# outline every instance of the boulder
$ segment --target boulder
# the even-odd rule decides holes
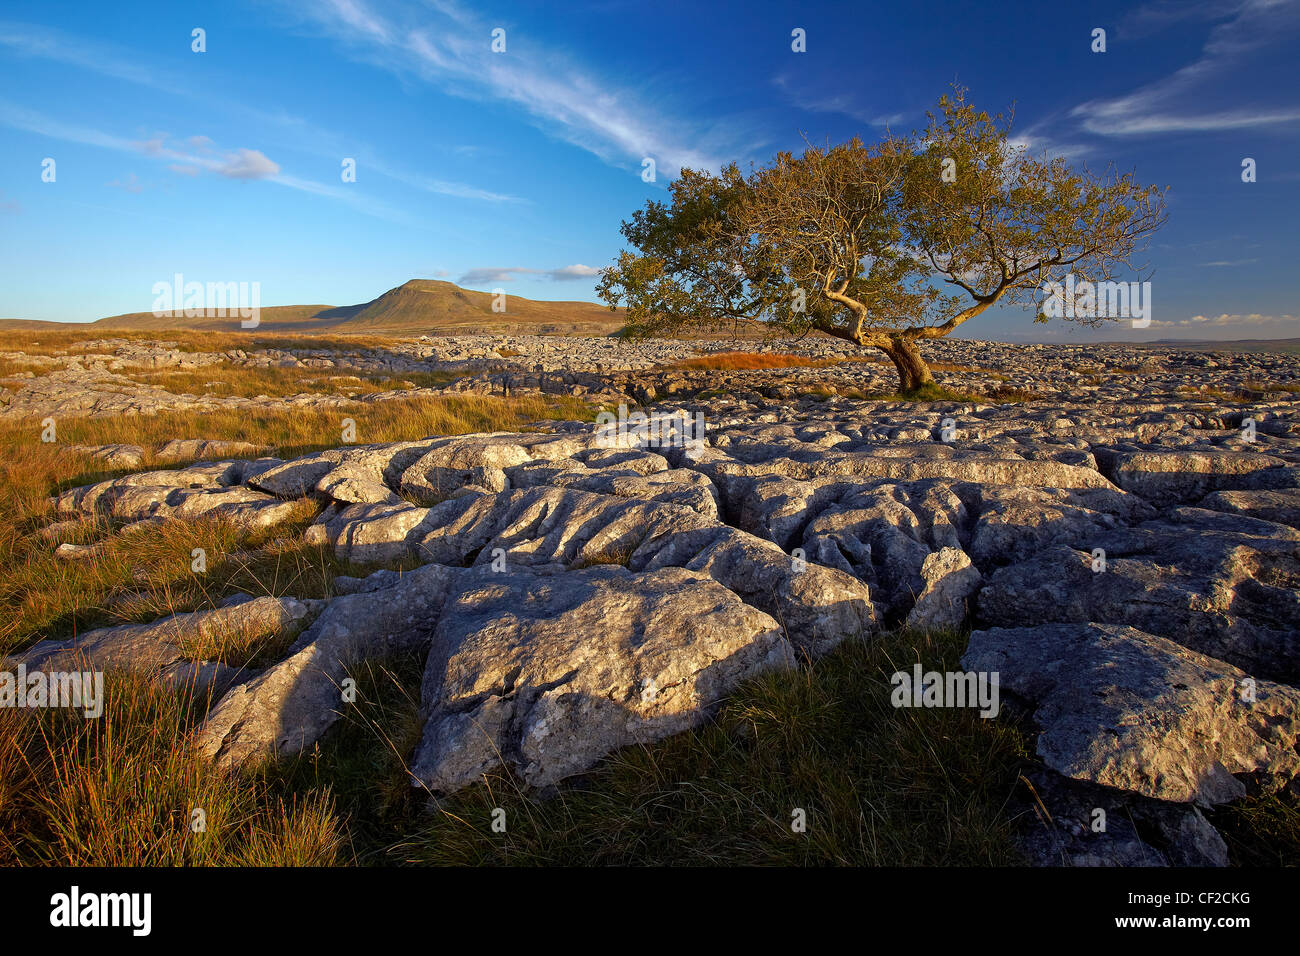
[[[1248,793],[1244,779],[1254,777],[1266,790],[1284,786],[1300,773],[1300,690],[1253,678],[1229,664],[1195,653],[1170,640],[1120,625],[1085,623],[974,631],[961,665],[968,671],[999,674],[1000,688],[1029,702],[1034,723],[1041,728],[1036,750],[1047,766],[1062,775],[1162,800],[1208,806],[1234,800]]]
[[[478,570],[446,608],[434,635],[422,691],[428,721],[410,769],[416,784],[438,793],[454,792],[504,764],[533,786],[545,786],[591,768],[601,757],[624,745],[649,742],[700,724],[735,685],[749,676],[793,665],[793,653],[776,622],[702,574],[673,569],[641,573],[606,567],[543,577]]]

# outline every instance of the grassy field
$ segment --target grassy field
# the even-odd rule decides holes
[[[244,535],[222,522],[172,522],[120,537],[107,521],[87,521],[65,529],[46,530],[56,519],[49,497],[69,488],[115,476],[69,446],[121,443],[139,445],[147,451],[141,469],[177,466],[156,462],[155,451],[170,439],[195,437],[243,441],[268,448],[266,453],[286,458],[340,445],[342,418],[354,419],[358,444],[487,431],[525,429],[530,422],[551,418],[592,418],[593,410],[573,399],[452,396],[423,399],[396,399],[323,412],[286,408],[255,412],[236,408],[198,415],[180,413],[97,419],[69,419],[59,424],[59,444],[41,443],[39,422],[0,424],[0,653],[41,637],[61,637],[89,627],[151,619],[165,613],[203,606],[233,591],[319,597],[330,575],[330,559],[301,542],[300,530],[314,518],[319,505],[307,499],[300,503],[299,520],[262,537]],[[54,556],[54,547],[63,542],[103,545],[92,561],[68,561]],[[212,565],[201,580],[189,572],[191,548],[227,557]]]
[[[96,354],[114,354],[118,346],[102,344],[108,341],[123,341],[146,345],[166,343],[167,347],[184,352],[221,352],[237,349],[252,351],[261,349],[341,351],[388,348],[397,340],[393,336],[370,332],[358,334],[286,333],[253,330],[225,332],[178,329],[150,330],[106,328],[90,325],[70,325],[40,329],[0,328],[0,352],[20,351],[29,355]],[[90,348],[86,343],[101,343]]]
[[[438,804],[409,784],[405,759],[419,737],[418,702],[421,661],[410,658],[365,665],[356,671],[360,703],[310,753],[242,775],[214,772],[191,752],[189,741],[205,703],[134,678],[110,679],[104,717],[92,722],[64,711],[0,712],[0,863],[90,865],[379,865],[688,864],[994,865],[1019,863],[1010,838],[1018,822],[1013,798],[1027,755],[1025,736],[1013,723],[982,720],[967,710],[897,710],[889,705],[888,674],[918,658],[928,667],[954,668],[965,641],[959,636],[893,635],[870,644],[856,640],[791,674],[760,678],[739,689],[710,724],[656,744],[626,748],[549,795],[532,794],[503,773]],[[491,827],[496,809],[504,810],[505,832]],[[195,809],[203,811],[204,832],[191,829]],[[793,831],[797,810],[807,822],[804,832]]]
[[[74,711],[0,709],[0,864],[94,865],[798,864],[999,865],[1019,863],[1012,837],[1017,827],[1029,824],[1021,775],[1033,759],[1031,730],[1005,717],[990,722],[967,710],[896,709],[889,705],[889,675],[918,661],[927,669],[957,670],[966,635],[896,632],[848,642],[823,659],[747,683],[703,727],[656,744],[627,748],[548,794],[531,793],[504,772],[439,803],[410,785],[405,763],[420,736],[419,693],[422,662],[413,656],[358,666],[359,701],[316,747],[302,755],[239,774],[217,772],[193,753],[192,738],[209,701],[135,677],[109,674],[104,717],[87,721]],[[188,437],[248,441],[283,457],[339,446],[339,413],[284,410],[61,421],[58,445],[42,444],[34,422],[0,425],[0,653],[103,626],[212,606],[232,593],[328,597],[338,574],[362,572],[301,537],[321,505],[303,498],[292,519],[266,532],[248,533],[221,521],[171,522],[123,535],[106,520],[56,525],[49,497],[64,489],[115,475],[68,446],[123,443],[144,446],[148,469],[163,442]],[[573,399],[456,397],[362,403],[348,409],[362,443],[491,430],[518,430],[539,419],[590,419],[596,411]],[[1300,801],[1284,796],[1245,802],[1215,815],[1238,862],[1273,865],[1300,857]],[[194,651],[235,664],[265,664],[284,652],[285,641],[257,642],[232,633]],[[53,553],[62,542],[99,545],[91,560],[65,560]],[[194,546],[212,555],[202,577],[189,570]],[[505,832],[491,828],[497,809],[504,811]],[[804,833],[791,828],[798,810],[806,821]]]

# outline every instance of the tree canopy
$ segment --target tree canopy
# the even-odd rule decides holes
[[[978,111],[957,87],[928,116],[928,128],[909,137],[889,133],[873,144],[856,139],[829,147],[810,146],[802,155],[780,152],[770,164],[744,173],[733,163],[716,174],[685,169],[669,189],[669,202],[650,201],[621,226],[629,246],[601,276],[597,291],[612,308],[627,305],[627,334],[668,335],[687,330],[717,330],[744,320],[763,320],[774,333],[798,335],[813,330],[884,351],[894,362],[904,391],[933,381],[916,343],[946,335],[997,303],[1033,305],[1037,291],[1071,273],[1076,284],[1129,279],[1142,269],[1132,258],[1166,219],[1164,191],[1109,168],[1100,174],[1072,167],[1062,158],[1036,157],[1010,138],[1011,117]],[[1115,317],[1067,309],[1064,318],[1091,324]]]

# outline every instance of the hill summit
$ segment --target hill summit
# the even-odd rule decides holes
[[[285,332],[331,331],[336,333],[357,332],[519,333],[544,334],[601,334],[614,331],[622,325],[622,316],[596,303],[579,301],[540,301],[506,293],[503,311],[493,311],[494,294],[464,289],[450,282],[431,279],[413,279],[367,302],[349,306],[303,305],[262,307],[259,328]],[[231,330],[235,320],[225,317],[156,317],[151,311],[106,317],[89,324],[94,327],[117,329],[166,329]]]

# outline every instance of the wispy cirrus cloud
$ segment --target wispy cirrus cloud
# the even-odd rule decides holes
[[[882,112],[865,107],[857,94],[841,92],[832,94],[811,92],[803,87],[788,74],[778,74],[772,78],[772,84],[790,104],[801,110],[822,113],[837,113],[859,121],[877,129],[892,128],[906,119],[906,114],[898,112]],[[821,85],[829,87],[829,82]]]
[[[48,60],[169,93],[214,104],[220,108],[255,121],[292,132],[296,146],[333,159],[344,154],[341,138],[296,116],[224,100],[189,88],[180,76],[152,67],[141,66],[115,47],[42,25],[0,21],[0,53]],[[426,193],[492,202],[523,202],[518,197],[446,179],[409,174],[369,157],[365,164],[380,174]],[[279,165],[265,158],[245,156],[241,152],[214,169],[222,175],[237,179],[271,178],[270,167]],[[390,39],[385,32],[376,33],[360,6],[347,0],[338,0],[333,6],[346,23],[381,42]],[[211,152],[214,144],[208,136],[190,136],[185,145],[202,156]],[[144,141],[140,147],[160,156],[163,142],[156,138]],[[83,138],[76,141],[117,149],[117,144]],[[189,176],[197,174],[197,167],[173,167],[173,171]],[[61,125],[49,119],[43,121],[46,129],[57,130]],[[477,150],[481,147],[467,146],[452,149]]]
[[[1266,328],[1274,334],[1289,330],[1292,335],[1300,335],[1300,316],[1288,314],[1275,315],[1222,313],[1214,316],[1200,314],[1177,320],[1152,320],[1151,328],[1185,329],[1238,327],[1245,331],[1262,328]]]
[[[470,269],[457,280],[458,285],[481,285],[495,283],[511,282],[518,276],[539,276],[555,281],[571,281],[594,277],[600,273],[599,269],[581,264],[575,264],[569,266],[547,270],[523,267],[487,267]]]
[[[68,124],[0,100],[0,125],[23,130],[63,141],[99,147],[161,161],[178,174],[193,177],[207,171],[228,179],[247,181],[263,180],[298,191],[333,199],[374,217],[405,224],[418,223],[407,212],[371,198],[349,186],[334,186],[284,174],[278,164],[256,149],[244,148],[222,151],[207,136],[193,136],[175,143],[169,134],[159,133],[143,140],[135,140],[79,125]],[[132,191],[124,181],[109,184]]]
[[[45,26],[0,20],[0,48],[6,56],[45,59],[138,84],[158,87],[175,86],[177,77],[160,76],[156,68],[147,68],[123,55],[110,46]]]
[[[505,102],[525,112],[539,127],[615,165],[652,157],[660,170],[672,175],[683,167],[716,169],[736,135],[723,122],[701,126],[662,113],[635,93],[585,69],[553,50],[531,46],[527,37],[507,35],[507,53],[491,52],[491,25],[454,3],[396,4],[381,11],[365,0],[328,0],[317,5],[292,9],[292,14],[342,45],[355,58],[408,77],[414,77],[460,98]],[[515,55],[520,48],[526,48],[526,55]]]
[[[77,124],[66,123],[0,99],[0,125],[60,140],[125,152],[138,151],[142,145],[138,142]]]
[[[371,158],[363,160],[365,169],[373,170],[381,175],[417,189],[433,194],[498,203],[523,203],[528,201],[514,195],[484,189],[470,185],[411,173],[392,166],[383,161]]]
[[[1048,124],[1040,123],[1021,132],[1012,134],[1009,138],[1010,145],[1015,148],[1023,148],[1027,153],[1035,156],[1062,157],[1068,160],[1079,159],[1093,152],[1095,148],[1090,144],[1074,140],[1063,141],[1046,134],[1042,130]]]
[[[1271,47],[1283,46],[1300,30],[1300,5],[1294,0],[1238,0],[1234,2],[1152,3],[1129,14],[1117,29],[1117,37],[1139,39],[1187,20],[1224,20],[1211,28],[1198,58],[1174,73],[1122,96],[1088,101],[1075,107],[1069,114],[1087,132],[1104,136],[1126,136],[1189,132],[1209,132],[1266,127],[1300,122],[1300,104],[1295,102],[1294,92],[1252,83],[1248,68],[1252,59]]]

